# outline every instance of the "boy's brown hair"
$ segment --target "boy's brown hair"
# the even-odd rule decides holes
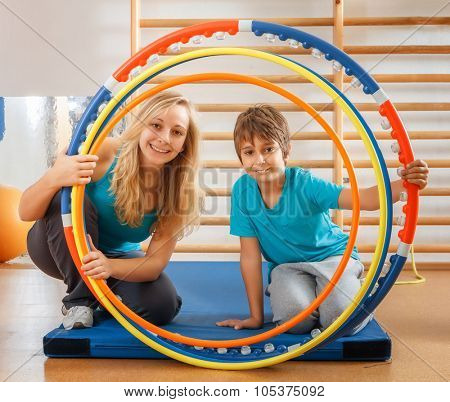
[[[236,153],[241,161],[240,148],[242,143],[245,141],[252,143],[255,135],[262,140],[267,140],[277,143],[280,147],[284,158],[286,158],[289,152],[290,137],[288,123],[282,114],[273,107],[265,104],[261,104],[249,108],[238,116],[234,130],[234,141]]]

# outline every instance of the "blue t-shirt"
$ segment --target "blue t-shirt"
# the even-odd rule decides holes
[[[269,263],[269,282],[272,269],[280,264],[291,262],[313,262],[321,261],[330,256],[343,255],[349,238],[331,219],[328,209],[338,209],[338,199],[343,187],[329,182],[315,176],[308,171],[297,167],[289,168],[285,170],[286,179],[279,200],[273,208],[267,208],[262,198],[256,180],[247,174],[239,178],[233,186],[231,200],[230,234],[242,237],[254,237],[258,239],[263,256]],[[359,259],[356,248],[353,249],[352,258]]]
[[[140,242],[146,240],[150,235],[152,225],[157,221],[157,212],[155,211],[144,215],[142,224],[138,227],[130,227],[128,224],[120,222],[114,207],[116,199],[115,195],[110,189],[113,170],[117,162],[117,155],[113,162],[103,177],[98,181],[89,183],[86,187],[86,192],[97,209],[97,214],[99,234],[99,241],[98,248],[106,254],[110,255],[118,253],[122,253],[134,250],[141,250]]]

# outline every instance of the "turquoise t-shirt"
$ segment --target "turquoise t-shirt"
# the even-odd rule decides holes
[[[140,243],[145,240],[150,236],[151,227],[157,219],[156,211],[144,215],[142,224],[138,227],[134,228],[125,223],[121,223],[115,211],[114,206],[116,198],[110,189],[111,180],[113,175],[113,169],[117,162],[117,155],[113,162],[103,177],[98,181],[89,183],[86,187],[87,194],[95,206],[97,210],[99,237],[98,249],[107,254],[123,253],[134,250],[141,250]]]
[[[345,250],[349,236],[343,232],[331,219],[328,209],[338,209],[338,199],[343,187],[326,181],[301,168],[295,167],[285,169],[286,179],[278,203],[272,208],[267,208],[261,196],[256,180],[247,174],[239,178],[233,186],[231,200],[230,234],[242,237],[254,237],[258,239],[263,256],[269,263],[269,282],[271,272],[277,265],[290,262],[313,262],[321,261],[328,257],[343,254]],[[355,247],[351,256],[356,259],[360,259]]]

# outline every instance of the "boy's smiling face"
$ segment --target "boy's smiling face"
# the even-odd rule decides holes
[[[278,180],[284,176],[286,164],[290,153],[284,158],[283,153],[279,144],[270,140],[261,138],[256,135],[252,135],[252,142],[245,140],[242,143],[240,147],[240,155],[243,167],[249,175],[260,183],[267,183],[271,181]]]

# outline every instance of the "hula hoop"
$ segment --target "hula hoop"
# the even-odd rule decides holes
[[[75,154],[81,142],[86,139],[85,133],[89,123],[96,119],[100,105],[111,98],[113,88],[117,83],[126,81],[134,68],[144,65],[156,55],[164,52],[175,44],[185,43],[199,35],[209,37],[215,34],[223,37],[223,33],[252,32],[257,36],[266,35],[276,36],[294,47],[301,45],[306,48],[313,48],[335,64],[345,68],[347,75],[355,75],[355,80],[363,85],[364,92],[373,96],[379,107],[379,113],[385,117],[386,129],[393,127],[392,137],[398,141],[400,162],[405,166],[414,159],[410,143],[404,127],[394,107],[387,96],[370,75],[366,72],[346,54],[323,40],[301,31],[284,26],[256,21],[242,21],[234,20],[200,24],[174,32],[150,44],[124,63],[95,95],[85,112],[76,129],[68,151],[69,156]],[[201,351],[186,350],[176,345],[171,345],[151,334],[149,338],[130,325],[107,299],[103,302],[121,324],[125,326],[129,325],[132,333],[148,345],[169,356],[188,363],[204,367],[228,369],[247,369],[271,365],[293,358],[318,346],[348,328],[360,319],[366,313],[364,309],[376,307],[386,294],[404,264],[414,237],[418,213],[418,187],[404,182],[408,203],[404,206],[405,220],[404,229],[399,232],[401,242],[395,255],[391,256],[389,270],[386,276],[380,279],[378,291],[375,286],[382,267],[376,269],[373,260],[365,281],[355,298],[356,308],[350,305],[335,322],[317,337],[303,345],[293,345],[285,354],[250,362],[232,363],[222,363],[223,357],[214,361],[210,357],[200,356]],[[68,244],[75,263],[79,262],[78,252],[74,246],[71,228],[70,188],[64,188],[62,196],[62,212]],[[383,157],[370,130],[362,118],[359,121],[368,136],[363,144],[370,142],[375,151],[375,157],[369,152],[372,162],[376,161],[381,167],[384,183],[389,185],[389,179]],[[356,116],[361,117],[351,104],[338,90],[317,74],[303,67],[305,71],[309,71],[322,85],[316,84],[328,93],[325,88],[339,97],[335,101],[342,107],[344,103]],[[375,166],[381,205],[381,224],[386,223],[391,230],[392,205],[387,208],[387,214],[382,210],[386,205],[386,198],[381,197],[383,191],[380,187],[380,176]],[[388,243],[383,245],[383,249],[380,253],[380,235],[375,249],[377,257],[384,256]],[[150,79],[171,66],[160,62]],[[101,112],[98,118],[107,121],[115,106],[110,103],[110,109],[108,113]],[[220,55],[220,52],[210,55],[197,53],[196,58]],[[132,80],[137,85],[130,93],[137,89],[142,83]],[[386,187],[384,196],[390,195],[390,188]],[[177,59],[174,65],[188,61]],[[99,290],[97,284],[93,283],[91,289]],[[367,293],[373,287],[372,295]],[[357,125],[359,134],[361,127]],[[96,131],[102,128],[97,126]],[[384,238],[389,239],[389,235]]]
[[[99,117],[101,120],[101,116],[103,112],[104,116],[106,118],[106,114],[110,113],[113,108],[118,104],[117,100],[112,101],[113,105],[114,106],[109,105],[108,104]],[[139,85],[143,83],[143,79],[141,74],[140,78],[139,76],[128,85],[134,85],[135,89]],[[317,342],[317,339],[324,338],[325,334],[329,336],[329,331],[323,331],[323,336],[315,338],[311,341],[310,345],[314,346]],[[199,362],[195,360],[193,361],[188,359],[191,359],[187,357],[186,358],[193,364],[201,364],[199,365],[208,364],[204,362],[206,361]],[[123,321],[123,325],[130,325],[119,315],[116,309],[117,314],[115,318],[122,319]],[[95,131],[97,131],[97,129],[94,123],[94,126],[91,131],[90,135],[91,137],[95,136]],[[126,95],[128,90],[126,86],[119,95],[123,95],[122,97]],[[291,67],[293,70],[295,67],[300,68],[300,67],[286,60],[282,59],[283,63],[290,63],[292,64],[294,68]],[[303,349],[304,351],[309,350],[308,345],[302,347],[298,347],[299,350]],[[147,340],[147,344],[150,344],[149,343],[153,346],[155,346],[151,339],[150,340],[147,336],[146,342]],[[370,274],[369,274],[366,281],[366,287],[368,287],[368,281],[372,279]],[[143,74],[144,76],[146,75],[150,76],[151,75],[151,71],[149,72],[150,69]],[[283,356],[279,356],[281,357],[285,360],[289,359],[291,357],[284,355]],[[351,115],[352,111],[347,105],[347,113]],[[265,360],[267,364],[272,364],[271,358]],[[241,367],[242,368],[251,368],[248,366],[238,366],[237,368]],[[231,49],[234,50],[232,51],[237,50],[239,55],[239,51],[242,52],[242,49]],[[143,340],[143,334],[140,334],[139,339]],[[129,328],[132,332],[136,333],[134,328]],[[264,54],[267,57],[274,57],[276,56]],[[167,66],[162,66],[158,65],[161,70]],[[357,125],[357,127],[361,130],[362,126],[363,125]],[[101,123],[97,120],[96,124],[97,124],[98,127]],[[363,288],[360,289],[362,293],[364,289],[365,291],[363,284]],[[177,355],[176,353],[177,358],[181,358],[178,353]],[[261,363],[253,362],[255,364],[263,364],[265,363]],[[88,148],[87,144],[85,144],[84,148]],[[329,326],[330,330],[334,326]],[[227,366],[225,367],[232,368],[232,366],[231,366]],[[312,81],[314,81],[314,77],[313,75]],[[339,323],[339,319],[335,323]],[[335,325],[334,329],[338,328]],[[110,110],[108,110],[108,106],[110,107]],[[232,364],[230,363],[223,363],[226,364]],[[118,99],[121,96],[117,96]],[[371,154],[375,156],[375,153]],[[113,307],[111,304],[109,307]],[[344,109],[346,105],[344,104]],[[372,270],[372,275],[373,273],[373,268]],[[295,351],[298,353],[298,350]],[[245,364],[243,363],[238,363],[241,364]],[[370,142],[369,140],[369,144],[371,144]],[[166,352],[168,352],[167,349]],[[196,361],[196,363],[193,362]],[[359,302],[358,300],[357,303]]]
[[[343,158],[345,165],[349,172],[352,191],[352,199],[355,206],[352,221],[352,226],[346,250],[340,263],[329,283],[311,304],[295,317],[283,324],[265,332],[251,337],[228,340],[207,340],[188,337],[170,332],[148,322],[135,313],[120,301],[103,281],[98,282],[99,287],[112,303],[120,312],[138,325],[158,335],[176,342],[181,342],[188,345],[196,346],[224,348],[254,344],[275,336],[291,328],[310,315],[325,299],[329,295],[340,278],[350,258],[356,240],[359,217],[359,196],[356,175],[349,156],[338,136],[325,120],[308,104],[288,91],[266,81],[252,77],[242,75],[225,73],[207,73],[187,76],[171,80],[151,89],[140,95],[113,117],[103,129],[90,149],[90,154],[95,154],[102,142],[117,122],[131,110],[149,97],[153,96],[162,91],[175,86],[199,81],[214,80],[225,80],[249,83],[271,90],[287,98],[311,115],[324,128],[338,148]],[[77,237],[86,238],[82,214],[74,213],[73,218],[76,223],[73,228]],[[74,211],[80,211],[84,200],[85,191],[77,191],[73,197]],[[86,141],[86,147],[91,146],[91,134]],[[87,277],[83,275],[83,279]]]
[[[370,74],[365,71],[362,67],[343,51],[318,37],[298,29],[278,24],[253,20],[221,20],[193,25],[170,33],[149,44],[127,60],[105,81],[105,86],[98,91],[98,99],[92,101],[91,107],[87,112],[95,110],[102,101],[108,99],[111,90],[119,83],[127,81],[133,70],[158,60],[159,54],[163,54],[169,49],[174,51],[191,40],[195,43],[200,43],[203,38],[208,38],[215,35],[218,40],[223,39],[226,34],[234,35],[240,32],[247,32],[259,37],[265,37],[272,43],[276,38],[294,48],[302,47],[306,49],[312,49],[312,54],[332,62],[333,68],[337,71],[343,68],[347,75],[354,76],[353,83],[355,87],[361,86],[365,94],[371,95],[379,107],[379,113],[384,119],[382,126],[386,130],[392,128],[391,137],[398,141],[399,149],[398,153],[400,162],[405,166],[414,160],[414,154],[405,128],[394,106],[387,95]],[[406,190],[408,207],[405,216],[404,228],[398,233],[401,243],[396,254],[400,257],[407,257],[410,248],[413,241],[417,223],[419,206],[418,186],[404,181],[403,185]],[[79,128],[84,128],[84,120]],[[89,113],[84,114],[88,120]]]

